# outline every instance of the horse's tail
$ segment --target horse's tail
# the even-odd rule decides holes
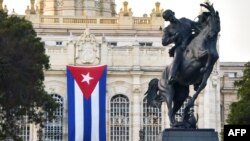
[[[148,89],[145,94],[147,99],[147,104],[152,107],[155,107],[160,108],[161,106],[162,101],[161,100],[161,96],[159,95],[158,94],[159,89],[158,86],[159,79],[155,78],[153,79],[149,82],[149,84]]]

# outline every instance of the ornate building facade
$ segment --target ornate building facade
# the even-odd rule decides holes
[[[161,109],[151,108],[147,106],[147,102],[144,96],[148,86],[148,82],[155,77],[159,78],[163,70],[173,60],[168,56],[168,51],[171,46],[163,47],[161,43],[162,33],[162,29],[166,26],[161,15],[160,3],[156,2],[150,16],[134,17],[132,9],[128,7],[128,2],[124,2],[118,14],[115,13],[115,0],[36,0],[30,0],[32,6],[27,8],[25,18],[31,21],[38,35],[45,44],[46,53],[50,58],[51,69],[45,72],[45,82],[46,89],[59,104],[61,105],[55,114],[57,118],[51,122],[47,121],[42,132],[37,132],[37,127],[32,124],[23,124],[19,135],[23,137],[24,141],[35,141],[41,138],[45,141],[67,141],[68,130],[67,123],[67,99],[66,68],[67,65],[89,66],[103,64],[108,64],[106,110],[106,119],[107,141],[140,141],[140,132],[146,141],[154,141],[159,133],[165,128],[169,127],[166,104],[163,104]],[[195,112],[199,115],[198,120],[198,128],[213,128],[220,133],[225,118],[226,112],[229,102],[226,102],[229,94],[235,95],[235,90],[226,87],[231,79],[228,80],[223,74],[231,71],[232,66],[222,65],[218,61],[209,79],[206,87],[198,98],[195,107]],[[194,93],[193,88],[191,88],[190,95]],[[236,70],[240,73],[242,68]],[[0,0],[0,6],[2,5]]]
[[[234,83],[235,81],[239,80],[243,77],[243,73],[244,65],[246,62],[221,62],[220,69],[220,77],[221,87],[220,91],[221,99],[221,121],[222,127],[221,125],[222,129],[224,125],[228,123],[226,122],[230,109],[230,105],[232,102],[236,102],[238,100],[237,95],[237,88],[235,88]]]

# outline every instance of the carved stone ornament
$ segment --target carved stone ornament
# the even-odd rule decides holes
[[[62,7],[64,3],[63,0],[56,0],[56,6],[58,7]]]
[[[89,29],[86,29],[82,35],[81,35],[79,40],[77,41],[76,46],[76,63],[79,64],[99,64],[99,51],[98,44],[94,35],[92,34],[90,34]]]

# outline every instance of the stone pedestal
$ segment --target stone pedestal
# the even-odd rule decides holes
[[[219,141],[217,132],[214,131],[214,129],[165,129],[159,136],[157,141]]]

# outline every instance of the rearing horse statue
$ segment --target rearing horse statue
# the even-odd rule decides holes
[[[166,102],[168,107],[168,114],[170,121],[170,126],[173,127],[192,128],[196,128],[196,123],[187,120],[193,120],[188,118],[184,121],[182,126],[177,126],[177,122],[175,121],[175,117],[176,113],[181,107],[189,95],[189,85],[194,85],[195,93],[189,102],[185,110],[189,110],[193,106],[195,101],[199,94],[205,87],[208,79],[213,69],[214,64],[215,64],[219,57],[216,47],[218,35],[220,31],[220,20],[218,12],[214,10],[213,5],[206,3],[200,5],[207,8],[209,12],[203,12],[199,17],[197,24],[200,30],[187,45],[185,49],[182,54],[182,60],[180,64],[178,72],[176,75],[176,82],[172,84],[169,84],[168,81],[170,70],[173,64],[171,64],[165,68],[160,79],[155,78],[150,81],[148,89],[145,94],[149,105],[155,107],[160,107],[162,102]],[[186,116],[190,118],[190,115],[184,115]]]

